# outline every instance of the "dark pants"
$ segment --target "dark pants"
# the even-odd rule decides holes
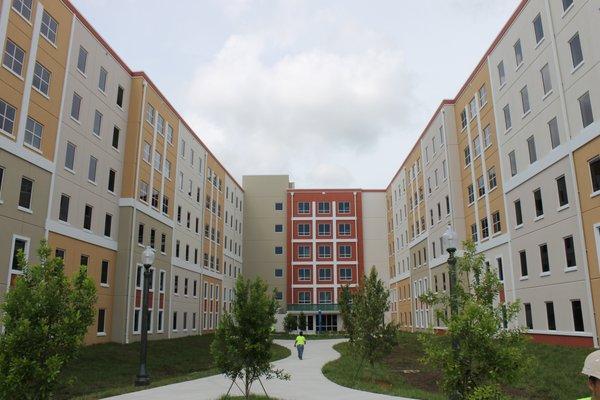
[[[302,360],[304,348],[304,345],[297,345],[296,348],[297,348],[298,356],[299,359]]]

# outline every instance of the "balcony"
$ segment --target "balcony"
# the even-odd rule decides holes
[[[339,312],[339,304],[287,304],[287,310],[293,312],[317,312],[320,310],[323,312]]]

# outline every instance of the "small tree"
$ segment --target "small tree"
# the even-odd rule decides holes
[[[521,328],[508,328],[509,323],[517,318],[520,306],[519,302],[513,303],[499,302],[499,295],[502,285],[494,271],[484,267],[484,255],[475,255],[475,245],[471,242],[464,242],[465,251],[463,256],[457,258],[457,278],[456,293],[458,312],[454,315],[446,311],[452,307],[450,294],[436,294],[429,292],[420,297],[423,302],[436,308],[436,315],[447,328],[447,337],[441,337],[432,333],[425,334],[420,338],[425,350],[424,361],[443,372],[442,389],[451,399],[504,399],[500,389],[501,384],[514,382],[522,375],[530,361],[525,348],[526,339]]]
[[[305,314],[301,311],[298,318],[298,330],[303,331],[303,332],[306,331],[307,326]]]
[[[287,313],[284,319],[284,328],[287,333],[290,333],[298,328],[298,320],[296,315],[291,314]]]
[[[268,286],[259,278],[251,281],[240,276],[236,282],[235,294],[232,311],[224,314],[217,329],[214,340],[211,346],[211,351],[218,369],[232,380],[231,388],[239,378],[243,383],[243,394],[247,399],[250,395],[252,384],[262,376],[268,379],[274,378],[289,379],[289,375],[280,370],[275,370],[270,362],[272,341],[271,328],[275,321],[275,315],[278,304],[274,297],[268,295]]]
[[[359,355],[361,360],[357,367],[357,376],[364,362],[368,361],[372,366],[379,359],[390,351],[397,342],[397,328],[391,323],[385,323],[384,314],[389,308],[389,292],[384,286],[383,282],[378,276],[376,269],[372,267],[371,271],[357,291],[352,294],[346,286],[339,299],[340,309],[345,328],[350,338],[350,345],[355,353]]]
[[[0,399],[50,399],[57,386],[59,373],[65,364],[74,358],[83,341],[87,329],[94,320],[94,305],[96,301],[96,290],[93,282],[87,275],[87,268],[82,265],[71,281],[65,276],[62,258],[50,258],[51,251],[46,242],[42,241],[38,250],[40,265],[29,265],[21,250],[18,255],[18,262],[23,272],[6,296],[5,302],[1,307],[5,333],[0,336]]]

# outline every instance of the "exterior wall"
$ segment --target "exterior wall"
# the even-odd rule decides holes
[[[365,274],[370,273],[370,269],[374,266],[377,271],[379,276],[384,282],[389,282],[390,278],[388,266],[388,259],[386,256],[386,242],[387,238],[386,225],[385,191],[364,191],[362,195],[362,211],[363,239],[362,237],[365,270]]]
[[[270,288],[281,294],[280,306],[284,309],[291,302],[287,290],[287,284],[289,269],[286,263],[287,206],[286,197],[286,191],[290,186],[289,177],[285,175],[278,175],[274,176],[243,176],[244,199],[243,222],[244,275],[252,279],[259,276],[268,284]],[[276,247],[281,247],[281,254],[276,254]],[[277,233],[276,226],[281,226],[281,231]],[[281,210],[277,209],[276,204],[281,204]]]
[[[242,269],[243,261],[242,257],[243,231],[243,219],[244,193],[234,180],[226,176],[225,183],[226,191],[224,207],[225,209],[224,232],[224,258],[223,281],[223,306],[224,310],[230,311],[235,285],[235,281],[238,276],[243,273]]]

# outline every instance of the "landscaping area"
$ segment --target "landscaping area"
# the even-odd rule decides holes
[[[401,332],[399,339],[399,343],[390,354],[372,366],[365,362],[360,374],[355,376],[360,360],[350,352],[348,343],[342,343],[333,347],[343,355],[338,359],[323,366],[323,374],[332,381],[344,386],[367,391],[419,399],[440,400],[445,398],[438,389],[437,384],[440,374],[424,365],[420,361],[424,354],[417,334]],[[568,400],[589,396],[585,377],[580,372],[585,358],[592,349],[573,348],[527,343],[527,350],[533,358],[533,364],[521,381],[513,386],[503,388],[506,394],[514,399],[543,400],[541,399]]]
[[[120,344],[112,343],[89,346],[82,348],[77,358],[66,367],[61,374],[61,386],[56,396],[57,399],[95,399],[144,389],[149,387],[136,388],[133,384],[139,366],[139,342],[129,344]],[[150,387],[154,387],[213,375],[217,373],[210,351],[210,346],[215,335],[204,335],[189,336],[184,338],[150,341],[148,347],[148,368],[152,381]],[[272,361],[290,356],[290,350],[274,344],[272,350]]]

